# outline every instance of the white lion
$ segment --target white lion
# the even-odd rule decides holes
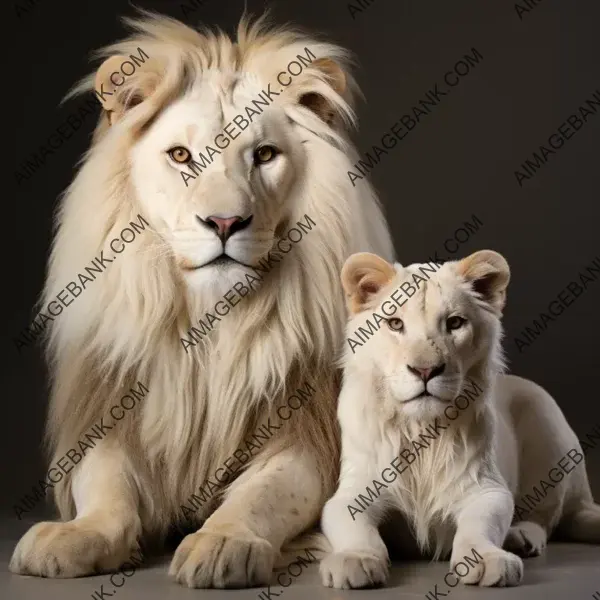
[[[373,250],[393,260],[393,249],[378,199],[366,183],[354,188],[346,175],[357,156],[345,132],[355,121],[352,100],[355,85],[348,71],[348,55],[343,49],[286,28],[270,29],[260,20],[252,26],[243,19],[234,42],[222,33],[198,32],[173,19],[148,14],[131,24],[136,34],[102,52],[109,59],[78,90],[96,89],[104,110],[82,167],[62,200],[44,299],[50,305],[57,296],[68,306],[51,324],[48,347],[53,383],[48,429],[55,467],[55,498],[63,521],[38,523],[28,531],[17,545],[9,567],[13,572],[51,577],[73,577],[117,569],[147,536],[163,536],[170,526],[192,522],[201,529],[185,538],[175,553],[169,573],[189,587],[239,587],[267,583],[281,547],[318,521],[321,508],[334,489],[339,455],[335,410],[340,381],[332,358],[342,342],[345,317],[338,273],[347,257],[356,250]],[[80,294],[69,282],[87,287],[78,274],[102,250],[105,271]],[[124,418],[118,401],[136,381],[149,391]],[[149,223],[127,247],[117,235],[130,223]],[[79,443],[93,427],[105,435],[89,451]],[[288,400],[299,389],[304,403]]]
[[[322,527],[334,550],[320,565],[324,586],[354,589],[387,581],[388,553],[377,527],[385,516],[399,509],[422,551],[432,551],[434,557],[451,556],[450,588],[459,582],[484,585],[518,585],[524,568],[521,559],[507,549],[528,557],[541,553],[550,534],[556,529],[569,540],[600,544],[600,506],[593,501],[580,443],[552,396],[531,381],[503,374],[501,316],[510,275],[507,260],[493,251],[480,251],[462,260],[439,264],[393,265],[367,252],[350,256],[341,273],[350,312],[344,374],[338,410],[342,433],[341,472],[338,490],[323,509]],[[529,497],[525,507],[515,508],[514,497]],[[397,546],[410,548],[404,540]]]

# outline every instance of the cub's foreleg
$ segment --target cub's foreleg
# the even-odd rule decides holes
[[[332,546],[333,552],[322,561],[320,567],[322,581],[325,586],[344,589],[365,587],[386,583],[388,576],[389,561],[387,549],[378,531],[378,526],[385,509],[385,498],[379,498],[364,511],[358,512],[355,498],[360,494],[365,494],[366,486],[372,486],[373,478],[368,476],[372,466],[353,457],[352,463],[347,459],[342,462],[342,472],[338,489],[324,507],[321,524],[324,532]],[[349,510],[349,505],[353,505],[354,510]]]
[[[451,566],[453,571],[459,562],[471,566],[465,574],[456,571],[464,584],[478,584],[482,586],[514,586],[521,582],[523,574],[523,564],[521,558],[501,548],[511,523],[514,505],[513,497],[509,490],[496,481],[489,480],[480,483],[466,492],[462,500],[455,506],[453,511],[457,527],[452,549]],[[472,557],[472,561],[464,561],[465,557]]]

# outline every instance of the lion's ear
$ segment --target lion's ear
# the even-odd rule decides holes
[[[319,58],[312,61],[309,68],[299,77],[292,79],[290,88],[296,95],[298,104],[305,106],[327,123],[331,124],[336,113],[333,101],[333,93],[342,96],[347,89],[347,77],[341,66],[333,60],[328,58]]]
[[[97,71],[95,79],[95,93],[102,106],[107,113],[109,122],[111,125],[129,109],[139,104],[149,97],[157,86],[158,82],[156,75],[146,70],[142,71],[139,65],[134,65],[128,57],[121,55],[114,55],[104,61]],[[123,68],[125,64],[132,73],[128,76]],[[134,66],[132,70],[128,65]]]
[[[351,255],[346,261],[341,272],[342,285],[347,297],[348,308],[353,315],[364,309],[366,304],[375,296],[395,277],[396,273],[394,266],[375,254],[363,252]]]
[[[482,250],[471,255],[458,262],[457,271],[465,280],[471,283],[473,290],[481,294],[485,302],[489,304],[500,317],[506,302],[506,291],[510,278],[510,268],[505,258],[498,253],[490,250]]]

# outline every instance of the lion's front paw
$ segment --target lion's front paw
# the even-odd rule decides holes
[[[275,557],[275,553],[270,543],[264,539],[256,537],[249,539],[222,535],[201,530],[185,537],[177,549],[168,572],[180,583],[192,588],[239,588],[268,584],[271,578]]]
[[[323,585],[340,589],[348,589],[370,587],[384,584],[388,579],[389,560],[364,553],[350,552],[340,552],[331,554],[321,561],[320,569]]]
[[[488,549],[479,551],[475,548],[471,548],[469,553],[464,555],[457,550],[453,551],[451,562],[451,569],[462,583],[467,584],[485,586],[515,586],[521,583],[523,575],[523,561],[517,556],[499,548]],[[469,561],[463,560],[468,555]]]
[[[108,540],[102,535],[89,529],[81,527],[77,522],[40,522],[29,529],[16,546],[9,567],[12,572],[25,575],[34,575],[43,577],[62,578],[77,577],[105,571],[119,566],[112,553]]]

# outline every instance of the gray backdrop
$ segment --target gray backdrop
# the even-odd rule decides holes
[[[530,345],[519,350],[514,340],[544,310],[600,254],[597,227],[600,175],[600,46],[597,27],[600,20],[600,5],[596,0],[561,2],[513,2],[387,0],[343,2],[338,0],[284,0],[270,4],[275,20],[297,23],[353,50],[357,59],[356,76],[366,98],[359,105],[360,129],[354,138],[363,155],[398,121],[432,91],[440,101],[373,167],[370,176],[382,197],[400,262],[422,261],[434,253],[453,259],[483,248],[495,249],[506,256],[513,270],[505,315],[506,347],[511,371],[538,381],[554,395],[580,438],[600,422],[600,405],[597,392],[600,276],[597,271],[577,298],[567,291],[561,297],[570,306],[551,321]],[[9,173],[11,219],[5,223],[5,284],[1,347],[4,401],[1,480],[2,508],[12,512],[12,505],[44,474],[46,462],[40,449],[48,385],[39,347],[16,351],[13,339],[29,322],[43,279],[57,197],[72,179],[77,161],[88,145],[95,118],[87,117],[80,128],[27,180],[17,181],[16,171],[86,100],[76,99],[57,106],[69,87],[86,72],[89,52],[124,35],[119,18],[135,11],[123,0],[83,3],[73,0],[42,1],[20,0],[21,10],[5,19],[7,33],[13,31],[18,40],[8,65],[4,97],[11,104],[3,117],[17,127],[10,153],[14,155],[14,173]],[[194,2],[140,0],[136,5],[160,11],[189,22],[203,21],[232,32],[245,6],[242,0],[197,0],[195,9],[190,8]],[[600,443],[587,455],[596,498],[600,497]],[[526,158],[533,162],[528,180],[514,175]],[[552,152],[548,138],[560,129],[566,140]],[[454,87],[444,83],[445,72],[465,72]],[[457,231],[475,215],[479,221],[468,235]],[[248,0],[248,11],[260,14],[267,4]],[[445,240],[459,238],[460,246]],[[463,56],[480,57],[470,63]]]

